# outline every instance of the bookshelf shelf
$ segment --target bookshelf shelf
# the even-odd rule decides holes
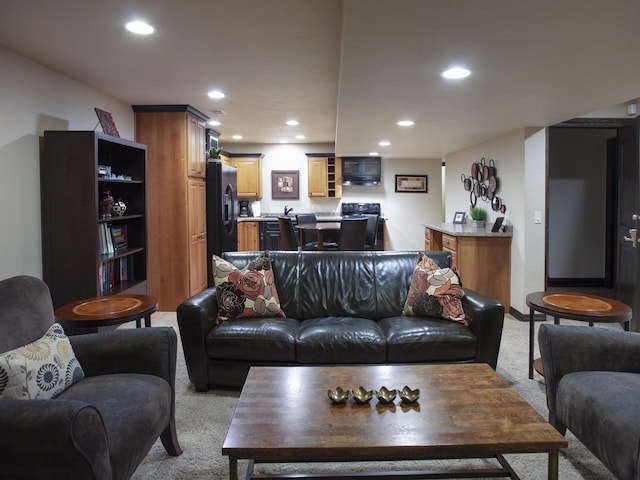
[[[92,131],[45,131],[41,171],[43,278],[49,287],[55,308],[76,300],[109,294],[125,293],[132,294],[147,294],[146,160],[148,155],[146,145]],[[109,190],[115,201],[121,200],[128,206],[125,215],[100,218],[100,200],[104,190]],[[107,168],[114,177],[100,177],[98,171]]]

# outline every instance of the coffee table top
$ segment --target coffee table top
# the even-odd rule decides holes
[[[630,307],[616,300],[587,293],[552,291],[530,293],[525,299],[528,306],[540,312],[550,315],[568,319],[598,322],[624,322],[631,319],[632,311]]]
[[[518,452],[546,452],[566,447],[568,442],[498,375],[487,364],[456,364],[452,365],[417,365],[290,367],[251,367],[222,449],[223,454],[238,458],[278,460],[394,460],[425,458],[459,458]],[[326,394],[329,388],[355,389],[361,386],[374,390],[382,387],[402,389],[405,385],[422,390],[417,404],[402,404],[398,398],[393,404],[381,405],[375,397],[370,404],[358,405],[351,399],[344,405],[333,405]]]

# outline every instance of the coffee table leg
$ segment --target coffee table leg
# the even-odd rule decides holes
[[[549,453],[548,468],[548,480],[558,480],[559,456],[558,450]]]
[[[238,480],[238,466],[237,459],[233,457],[229,457],[229,476],[230,480]]]
[[[534,345],[534,309],[530,307],[529,318],[529,358],[528,371],[529,379],[533,379],[533,367]]]

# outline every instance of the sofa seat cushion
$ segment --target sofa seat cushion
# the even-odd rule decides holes
[[[271,362],[296,362],[296,338],[300,324],[298,320],[291,318],[247,318],[236,320],[229,320],[213,327],[206,338],[206,347],[211,358]]]
[[[425,362],[474,360],[477,349],[477,338],[473,331],[461,323],[443,319],[414,316],[396,316],[380,320],[379,325],[384,333],[387,345],[387,362]]]
[[[556,410],[558,419],[572,431],[580,441],[584,444],[619,478],[636,478],[634,474],[636,467],[640,437],[640,403],[637,399],[640,394],[640,375],[635,373],[603,371],[585,371],[571,373],[562,377],[558,385],[556,400]]]
[[[171,387],[167,381],[157,376],[141,374],[111,374],[85,378],[55,397],[62,400],[79,400],[96,407],[102,417],[109,444],[110,459],[114,478],[129,478],[146,455],[169,422],[171,411]],[[146,402],[140,402],[140,398],[145,398]]]
[[[383,332],[375,321],[366,318],[350,317],[323,317],[304,320],[300,325],[296,345],[298,363],[311,364],[385,363],[386,355],[386,344]]]

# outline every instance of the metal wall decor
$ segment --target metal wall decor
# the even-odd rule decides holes
[[[502,213],[506,212],[506,205],[502,199],[498,195],[500,184],[497,174],[497,170],[494,159],[486,159],[483,156],[479,162],[472,162],[470,175],[461,174],[461,179],[464,189],[469,192],[470,200],[470,208],[476,207],[478,199],[483,200],[490,203],[492,210]]]

